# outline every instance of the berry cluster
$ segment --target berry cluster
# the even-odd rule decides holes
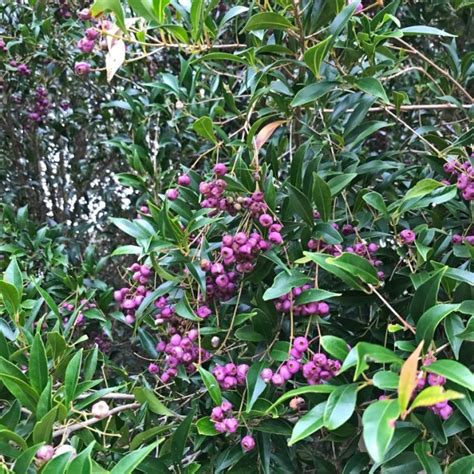
[[[17,72],[20,76],[30,76],[31,74],[31,69],[26,65],[28,64],[22,63],[19,64],[15,61],[13,60],[9,62],[10,66],[15,67]]]
[[[73,17],[70,9],[67,3],[67,0],[59,0],[59,7],[58,12],[60,16],[66,19]]]
[[[196,371],[195,364],[209,359],[211,356],[208,351],[199,347],[197,343],[198,337],[198,331],[194,328],[187,331],[183,330],[177,325],[170,325],[168,329],[168,337],[166,342],[163,338],[156,346],[157,352],[163,354],[163,358],[160,365],[151,362],[148,367],[148,372],[155,375],[161,373],[160,378],[163,383],[167,383],[178,374],[178,366],[182,366],[189,375]]]
[[[443,165],[444,171],[449,174],[452,179],[456,179],[456,186],[461,192],[463,199],[467,201],[474,201],[474,167],[469,162],[461,163],[455,160],[453,160],[448,162]]]
[[[300,372],[309,385],[321,384],[328,381],[336,376],[341,367],[341,363],[337,360],[330,359],[323,353],[315,353],[310,357],[306,357],[305,363],[305,354],[309,348],[309,342],[307,338],[302,336],[294,339],[290,354],[290,358],[280,366],[278,370],[274,372],[269,368],[262,369],[260,376],[265,383],[270,383],[279,387],[284,386],[287,381]]]
[[[74,327],[81,327],[85,325],[86,321],[84,314],[82,311],[86,311],[97,307],[96,304],[85,299],[80,300],[80,306],[83,310],[78,313],[74,323]],[[65,311],[72,312],[75,310],[75,306],[71,303],[66,302],[62,306]],[[65,326],[68,322],[70,317],[64,317],[63,320]]]
[[[472,235],[462,236],[458,234],[454,234],[451,240],[454,245],[459,245],[463,243],[469,244],[474,246],[474,235]]]
[[[35,95],[35,101],[33,109],[28,114],[29,119],[37,123],[39,123],[43,121],[47,115],[51,107],[51,104],[47,97],[48,93],[46,89],[40,86],[36,88]]]
[[[225,400],[219,405],[213,408],[210,417],[214,424],[215,429],[220,433],[235,433],[238,427],[238,420],[233,416],[232,411],[233,405],[229,402]]]
[[[213,299],[225,301],[231,298],[235,293],[236,287],[237,289],[236,283],[238,279],[238,272],[230,270],[228,272],[221,263],[211,263],[210,261],[202,259],[201,264],[201,269],[206,272],[206,297],[209,299]]]
[[[446,383],[446,379],[442,376],[436,374],[430,373],[427,375],[425,371],[419,371],[417,374],[417,384],[415,392],[421,391],[426,385],[427,382],[429,386],[442,386]],[[453,412],[453,408],[449,404],[447,400],[445,400],[430,406],[430,410],[438,416],[444,420],[447,420],[451,416]],[[423,365],[426,367],[436,360],[433,356],[427,356],[424,361]]]
[[[133,324],[135,320],[134,314],[136,310],[150,292],[146,285],[148,284],[152,274],[152,270],[148,266],[137,263],[133,263],[129,269],[129,271],[133,272],[131,277],[134,283],[131,287],[125,287],[118,290],[114,291],[114,300],[119,303],[121,308],[126,311],[125,320],[128,324]]]
[[[0,38],[0,52],[7,52],[7,48],[6,44],[4,40]]]
[[[230,390],[235,388],[238,386],[245,386],[247,373],[248,373],[249,367],[247,364],[243,364],[237,365],[233,363],[228,363],[224,365],[217,365],[213,368],[212,372],[214,376],[218,382],[221,388],[225,390]]]
[[[324,316],[328,314],[330,309],[328,304],[325,302],[313,302],[305,304],[295,304],[294,299],[300,295],[305,291],[311,289],[311,285],[304,285],[304,286],[295,288],[290,292],[279,297],[274,304],[277,311],[279,311],[287,314],[292,311],[295,316],[310,316],[317,315]]]

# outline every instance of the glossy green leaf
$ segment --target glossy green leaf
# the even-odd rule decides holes
[[[278,30],[285,30],[289,29],[293,27],[292,23],[285,17],[277,13],[271,12],[261,12],[263,13],[258,13],[252,16],[246,24],[244,29],[248,31],[257,30],[269,29]]]
[[[453,360],[438,360],[423,368],[428,372],[434,373],[442,376],[449,380],[469,389],[469,390],[474,391],[474,375],[469,369],[462,364]]]
[[[334,430],[340,427],[351,417],[354,412],[357,398],[357,384],[351,384],[349,385],[343,385],[336,388],[329,396],[324,413],[324,426],[330,430]]]
[[[64,386],[65,396],[65,402],[68,406],[74,399],[76,393],[76,389],[78,384],[81,367],[83,350],[81,348],[73,357],[69,362],[66,369],[65,374],[65,382]]]
[[[198,370],[205,385],[215,405],[220,405],[222,402],[222,396],[219,384],[213,375],[208,371],[201,366],[198,366]]]
[[[157,446],[159,442],[156,442],[149,445],[134,451],[128,454],[121,459],[113,468],[110,472],[112,474],[132,474],[145,459]]]
[[[29,362],[29,377],[31,384],[36,390],[40,394],[48,383],[48,365],[45,348],[40,334],[36,334],[32,344]]]
[[[300,418],[294,427],[288,445],[291,446],[300,441],[306,438],[315,432],[321,429],[324,425],[323,417],[325,412],[326,402],[324,402],[317,405]]]
[[[379,463],[383,461],[386,452],[393,437],[395,429],[395,423],[398,418],[400,411],[398,400],[383,400],[372,403],[365,411],[362,418],[363,428],[363,438],[367,449],[371,457],[374,461]]]
[[[331,191],[329,187],[323,179],[319,175],[315,174],[313,176],[313,190],[312,197],[317,210],[320,214],[320,216],[323,222],[327,222],[330,218],[331,212],[331,204],[332,202]]]
[[[308,66],[315,76],[318,78],[320,77],[320,70],[322,62],[324,61],[328,53],[331,44],[332,36],[328,36],[328,37],[318,43],[307,50],[304,54],[304,61]]]
[[[192,127],[195,132],[202,137],[214,143],[218,143],[214,132],[213,125],[211,118],[206,116],[203,116],[194,122]]]

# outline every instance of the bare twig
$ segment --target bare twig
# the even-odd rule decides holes
[[[104,418],[99,418],[93,417],[86,420],[82,422],[77,423],[64,427],[54,431],[52,437],[54,438],[59,437],[65,435],[66,438],[71,433],[80,430],[84,428],[92,425],[102,420],[110,417],[114,415],[123,411],[130,410],[134,410],[140,407],[142,405],[139,403],[132,403],[130,404],[122,405],[111,409],[108,416]]]
[[[369,284],[369,287],[373,293],[375,293],[377,296],[384,304],[397,318],[403,325],[406,329],[410,330],[413,334],[416,334],[416,330],[393,308],[390,304],[377,290],[374,286]]]

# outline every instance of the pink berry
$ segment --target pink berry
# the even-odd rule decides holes
[[[255,447],[256,444],[254,439],[251,435],[247,435],[242,438],[241,443],[242,449],[246,452],[252,451]]]

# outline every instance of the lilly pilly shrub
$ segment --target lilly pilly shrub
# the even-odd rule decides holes
[[[11,238],[0,249],[2,257],[0,348],[0,462],[12,472],[188,472],[341,473],[389,472],[472,472],[472,344],[474,306],[472,261],[472,161],[468,123],[472,98],[466,86],[472,75],[472,55],[458,53],[456,43],[439,44],[451,35],[440,29],[410,22],[429,13],[395,2],[299,2],[258,5],[170,4],[135,1],[124,4],[99,0],[88,9],[73,12],[85,34],[74,39],[78,60],[69,66],[85,81],[99,80],[103,61],[109,81],[124,79],[121,99],[108,105],[130,111],[131,137],[113,137],[107,142],[124,152],[132,171],[119,176],[120,181],[140,192],[135,218],[116,217],[112,222],[129,241],[96,266],[92,255],[85,255],[90,274],[64,263],[48,267],[48,247],[58,259],[58,246],[32,237],[20,245]],[[178,71],[161,71],[155,82],[139,83],[141,59],[157,66],[154,49],[180,51]],[[44,94],[37,91],[36,121],[41,127],[48,112]],[[425,37],[442,60],[434,62],[422,51]],[[404,78],[422,69],[429,84]],[[31,264],[41,254],[41,266]],[[465,8],[453,1],[452,10]]]

